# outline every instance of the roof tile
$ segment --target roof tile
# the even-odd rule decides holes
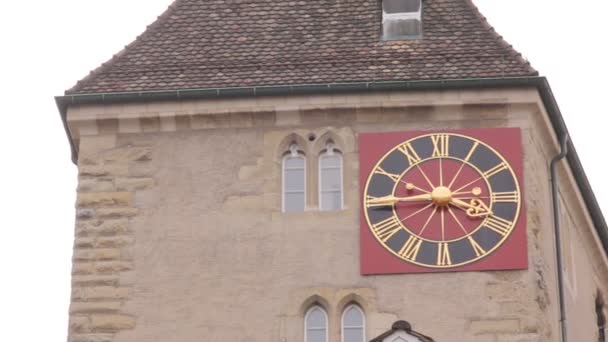
[[[380,0],[319,0],[297,1],[257,0],[176,0],[163,15],[130,45],[65,93],[71,94],[250,86],[351,82],[529,76],[537,75],[536,71],[509,45],[494,31],[470,0],[425,0],[423,11],[424,35],[422,39],[401,41],[382,41],[380,37],[382,13]]]

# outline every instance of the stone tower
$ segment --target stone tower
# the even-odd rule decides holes
[[[585,176],[547,82],[493,30],[470,0],[345,0],[283,1],[177,0],[136,40],[57,99],[79,174],[69,333],[69,342],[202,341],[294,342],[413,341],[559,341],[563,332],[573,341],[599,340],[605,314],[604,299],[608,294],[608,229]],[[525,243],[509,252],[524,257],[524,267],[504,268],[514,254],[490,253],[480,241],[474,252],[495,260],[482,270],[414,268],[415,272],[362,272],[361,262],[376,262],[361,239],[369,231],[362,208],[368,204],[360,178],[363,151],[376,145],[361,136],[397,132],[479,132],[490,139],[496,128],[518,128],[522,134],[514,144],[521,145],[520,206],[525,212],[516,228]],[[432,201],[442,211],[464,209],[451,192],[440,199],[435,188]],[[402,256],[387,254],[390,261],[410,266],[417,244],[408,239]],[[456,257],[443,254],[438,266],[449,266]],[[369,243],[380,249],[385,235]],[[550,165],[554,159],[556,177],[551,178]],[[556,253],[556,224],[561,236]]]

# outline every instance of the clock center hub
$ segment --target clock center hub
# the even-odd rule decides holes
[[[447,206],[450,202],[452,198],[452,193],[450,189],[444,186],[439,186],[432,191],[431,196],[433,203],[439,206]]]

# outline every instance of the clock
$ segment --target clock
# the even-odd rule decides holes
[[[525,234],[521,169],[521,140],[519,128],[452,131],[388,133],[368,133],[360,135],[361,233],[361,264],[362,274],[517,269],[527,268],[527,248]]]

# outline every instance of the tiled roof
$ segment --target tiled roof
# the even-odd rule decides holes
[[[382,41],[380,37],[382,16],[381,0],[176,0],[162,16],[139,37],[116,56],[94,71],[66,93],[71,94],[252,86],[327,83],[508,77],[537,75],[536,71],[509,45],[494,31],[470,0],[425,0],[423,10],[423,38],[418,40],[396,41]]]

